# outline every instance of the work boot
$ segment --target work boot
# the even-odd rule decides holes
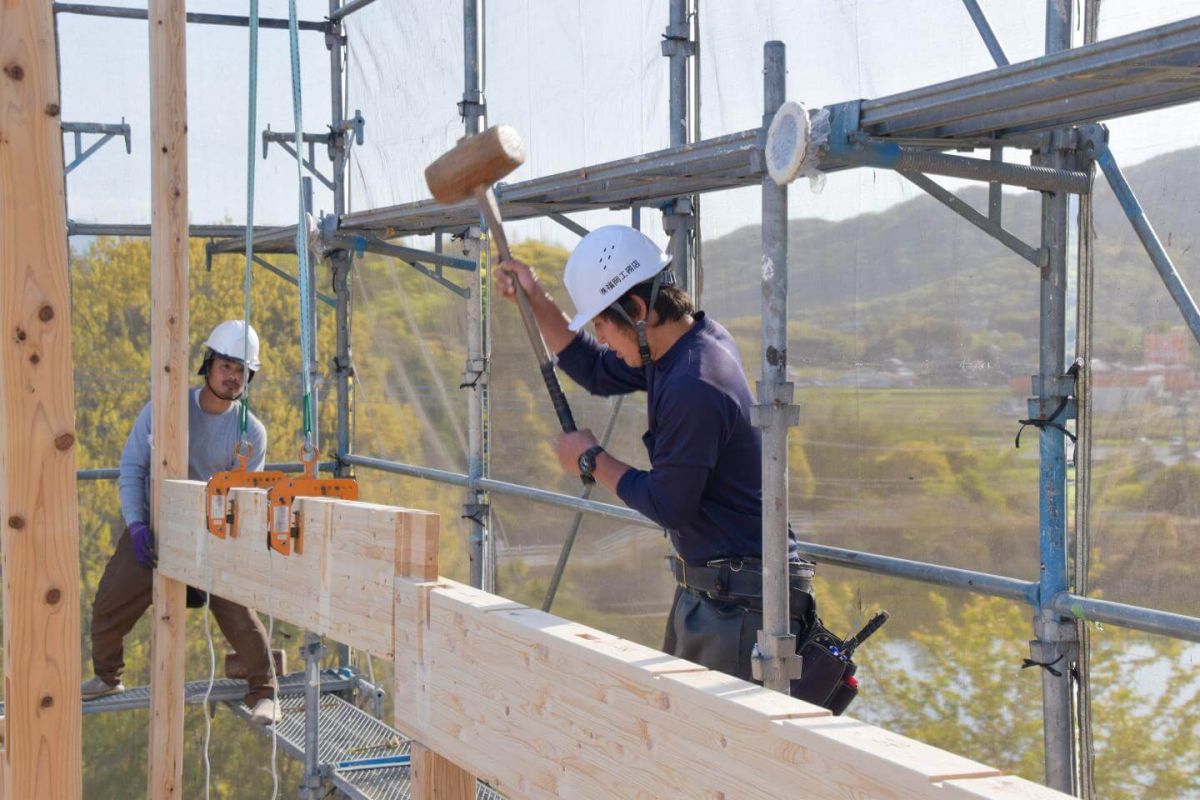
[[[123,693],[126,689],[120,679],[114,686],[98,676],[94,676],[82,684],[81,691],[83,701],[87,701],[115,694]]]
[[[257,724],[265,726],[277,723],[282,720],[282,713],[279,705],[277,701],[271,698],[263,698],[256,703],[251,711],[251,721]]]

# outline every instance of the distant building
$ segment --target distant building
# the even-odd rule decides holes
[[[1147,334],[1143,341],[1144,360],[1146,364],[1157,364],[1167,366],[1188,364],[1190,359],[1190,347],[1191,335],[1181,332],[1166,334]]]

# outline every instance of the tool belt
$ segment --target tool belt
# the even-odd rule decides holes
[[[762,564],[758,558],[742,558],[714,560],[702,565],[690,565],[676,555],[665,559],[677,583],[682,588],[703,593],[712,599],[741,605],[753,611],[762,612]],[[789,562],[790,616],[808,626],[815,620],[815,602],[812,595],[812,580],[816,566],[811,561]]]

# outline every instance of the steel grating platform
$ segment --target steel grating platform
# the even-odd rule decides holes
[[[83,702],[83,714],[126,711],[150,707],[150,686],[131,687],[122,693]],[[246,693],[247,681],[223,678],[214,681],[210,702],[240,701]],[[354,688],[354,678],[328,669],[322,676],[322,692],[340,692]],[[304,672],[297,672],[279,677],[280,696],[285,698],[292,695],[299,695],[302,699],[304,688]],[[185,683],[185,704],[198,705],[204,702],[208,684],[207,680]],[[0,702],[0,716],[3,716],[4,705]]]
[[[409,754],[410,743],[395,730],[337,695],[323,694],[319,708],[319,738],[318,759],[321,766],[331,766],[338,762]],[[332,784],[346,796],[358,800],[406,800],[410,797],[409,768],[405,766],[389,766],[370,769],[332,770],[330,777]],[[283,751],[301,761],[304,757],[305,715],[304,696],[281,696],[282,720],[275,727],[278,744]],[[504,800],[503,796],[485,784],[478,783],[476,800]],[[235,700],[228,704],[243,719],[249,720],[249,710]],[[271,729],[255,725],[254,729],[264,736],[271,736]]]

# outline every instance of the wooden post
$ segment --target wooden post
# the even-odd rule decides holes
[[[412,800],[472,800],[476,795],[476,780],[471,774],[417,742],[413,742],[410,749],[411,757],[410,778],[411,794]]]
[[[0,537],[3,551],[4,631],[4,746],[0,796],[11,798],[79,798],[82,793],[78,528],[71,335],[62,146],[55,31],[51,4],[46,2],[0,2]]]
[[[474,775],[420,743],[414,740],[411,744],[410,789],[412,800],[473,800],[476,795],[476,779]],[[432,514],[407,514],[402,519],[396,544],[395,577],[437,582],[439,569],[438,556],[440,532],[440,518]]]
[[[184,0],[151,0],[149,7],[149,53],[152,183],[151,288],[151,372],[152,422],[151,507],[155,530],[159,528],[163,510],[159,499],[164,478],[187,478],[188,450],[188,278],[187,129],[185,19]],[[154,572],[148,795],[153,800],[182,798],[185,632],[185,584]]]

